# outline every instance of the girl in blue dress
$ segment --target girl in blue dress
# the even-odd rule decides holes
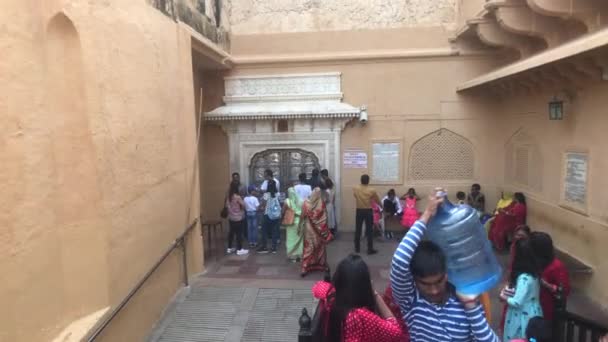
[[[507,311],[505,323],[503,341],[509,341],[526,337],[526,330],[529,320],[534,317],[543,316],[539,298],[540,290],[540,282],[539,280],[540,268],[528,240],[517,240],[515,249],[516,249],[509,281],[509,287],[502,290],[500,296],[507,304]]]

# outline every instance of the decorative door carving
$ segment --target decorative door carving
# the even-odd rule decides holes
[[[321,168],[317,157],[314,153],[300,149],[268,149],[254,155],[251,161],[250,168],[250,184],[254,184],[258,187],[264,180],[264,171],[268,169],[272,170],[275,177],[280,181],[281,187],[280,191],[285,192],[288,186],[294,182],[298,181],[298,175],[305,172],[310,179],[313,168]]]

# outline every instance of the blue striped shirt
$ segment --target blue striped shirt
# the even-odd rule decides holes
[[[484,311],[481,305],[467,311],[457,298],[452,294],[443,306],[432,304],[422,297],[415,285],[413,276],[410,270],[410,262],[415,250],[423,236],[427,226],[422,222],[418,220],[411,228],[399,245],[392,260],[391,279],[391,285],[394,297],[401,309],[408,327],[412,342],[467,342],[471,341],[484,342],[499,342],[499,339],[489,326],[485,318]]]

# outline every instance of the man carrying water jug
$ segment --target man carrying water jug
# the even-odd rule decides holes
[[[490,327],[484,315],[484,311],[476,296],[468,296],[457,293],[454,287],[448,282],[446,260],[445,255],[439,246],[430,241],[421,241],[426,229],[427,224],[437,211],[438,206],[444,201],[443,196],[430,196],[424,213],[415,223],[404,237],[397,249],[392,260],[391,283],[394,298],[399,305],[409,328],[410,337],[412,342],[435,342],[440,341],[463,342],[473,341],[482,342],[499,342],[500,340]]]

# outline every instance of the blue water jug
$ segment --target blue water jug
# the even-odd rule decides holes
[[[428,222],[427,233],[427,238],[440,246],[447,258],[447,267],[449,282],[453,284],[459,292],[469,295],[479,295],[492,289],[500,280],[502,271],[487,236],[486,231],[480,222],[477,211],[468,205],[454,205],[447,200],[447,194],[441,189],[436,189],[438,196],[444,197],[444,202],[438,207],[436,215]]]

